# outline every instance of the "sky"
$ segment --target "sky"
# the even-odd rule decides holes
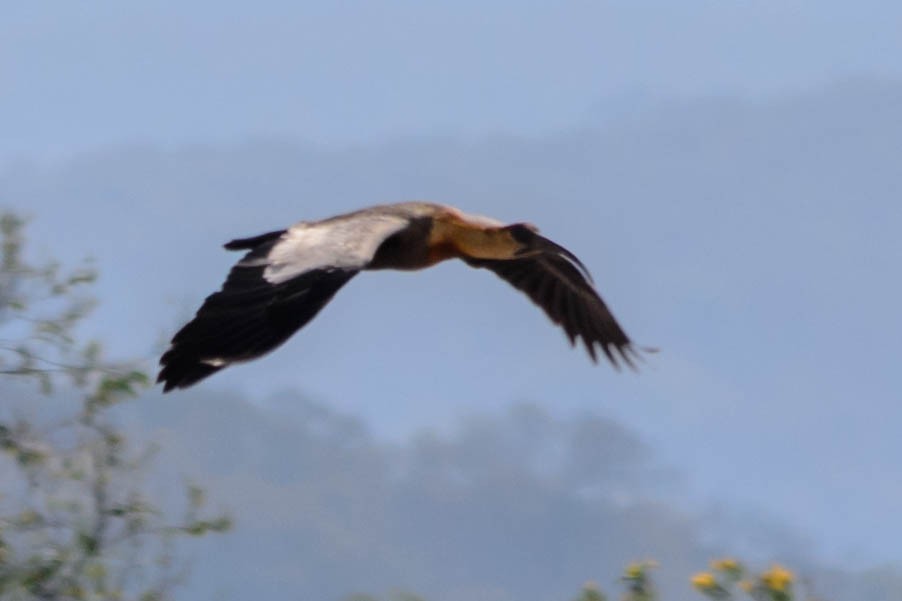
[[[425,427],[448,433],[463,416],[530,401],[562,420],[589,412],[621,424],[686,481],[674,502],[696,511],[726,508],[794,525],[828,561],[859,566],[902,561],[896,512],[902,497],[898,355],[901,289],[898,283],[902,132],[902,6],[890,2],[644,2],[538,3],[257,3],[252,13],[241,3],[93,2],[3,6],[0,41],[0,200],[28,214],[37,255],[95,258],[101,272],[97,318],[90,326],[114,354],[152,359],[167,338],[217,286],[234,258],[220,248],[222,242],[378,202],[424,197],[509,221],[530,221],[583,258],[622,325],[638,342],[662,348],[638,375],[592,365],[536,308],[492,276],[452,263],[418,274],[367,274],[352,281],[302,334],[262,361],[229,370],[201,385],[204,392],[231,391],[260,404],[278,394],[299,393],[360,418],[381,439],[402,443]]]
[[[140,140],[160,143],[215,142],[261,134],[295,137],[332,147],[405,135],[482,135],[488,132],[545,133],[574,125],[592,104],[606,100],[628,105],[638,96],[690,97],[729,94],[760,98],[804,89],[852,76],[898,77],[902,8],[890,0],[849,3],[834,1],[671,0],[530,2],[258,2],[252,8],[235,1],[178,3],[143,0],[121,4],[91,0],[77,3],[4,3],[0,29],[0,106],[3,115],[0,157],[69,155],[77,150]]]

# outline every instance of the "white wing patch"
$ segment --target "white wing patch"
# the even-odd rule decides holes
[[[362,213],[314,223],[301,222],[291,227],[265,258],[266,266],[263,276],[270,284],[278,284],[310,271],[322,269],[362,269],[371,261],[380,244],[387,238],[407,226],[409,222],[404,216]]]

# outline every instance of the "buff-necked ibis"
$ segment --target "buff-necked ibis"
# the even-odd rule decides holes
[[[164,383],[164,391],[187,387],[232,364],[255,359],[275,349],[318,314],[340,288],[361,271],[385,269],[414,270],[425,268],[447,259],[458,258],[473,267],[489,269],[524,293],[565,331],[572,345],[580,337],[594,362],[599,348],[616,368],[621,360],[632,367],[639,353],[594,288],[586,268],[572,252],[541,236],[533,225],[522,223],[507,225],[492,219],[466,214],[450,206],[421,202],[407,202],[371,207],[319,221],[301,222],[286,229],[228,242],[225,249],[247,251],[231,270],[221,290],[207,297],[193,319],[176,334],[162,358],[158,381]]]

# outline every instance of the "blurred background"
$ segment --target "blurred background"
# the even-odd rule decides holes
[[[196,599],[294,598],[339,600],[351,594],[410,590],[436,601],[566,599],[592,578],[608,589],[628,561],[654,558],[665,599],[697,599],[686,578],[717,553],[793,565],[825,600],[902,598],[902,452],[899,360],[902,240],[902,5],[890,1],[588,0],[557,2],[151,2],[85,2],[5,3],[0,8],[0,204],[28,218],[28,256],[72,265],[89,256],[100,274],[95,293],[100,303],[78,332],[103,341],[107,355],[153,366],[167,339],[220,284],[236,256],[220,248],[226,241],[382,202],[425,198],[507,221],[528,221],[581,257],[625,330],[640,343],[661,348],[637,374],[595,365],[519,293],[488,273],[451,262],[417,274],[379,272],[359,276],[302,332],[264,360],[232,368],[187,391],[161,396],[154,388],[118,409],[130,434],[160,446],[149,486],[165,496],[165,482],[197,481],[235,523],[228,533],[190,543],[190,577],[176,597]],[[66,394],[42,401],[64,412]]]

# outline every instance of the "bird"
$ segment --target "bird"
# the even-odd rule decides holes
[[[508,225],[487,217],[467,214],[452,206],[428,202],[402,202],[369,207],[317,221],[301,221],[287,228],[227,242],[224,249],[246,253],[231,269],[220,290],[208,296],[191,320],[175,334],[161,359],[158,380],[167,392],[188,387],[231,365],[256,359],[274,350],[315,317],[336,293],[361,271],[424,269],[449,259],[459,258],[471,267],[489,270],[528,296],[556,324],[564,330],[572,347],[580,338],[593,362],[597,362],[599,349],[617,370],[622,362],[634,370],[640,350],[632,343],[596,290],[588,270],[572,252],[539,234],[538,227],[524,221]]]

